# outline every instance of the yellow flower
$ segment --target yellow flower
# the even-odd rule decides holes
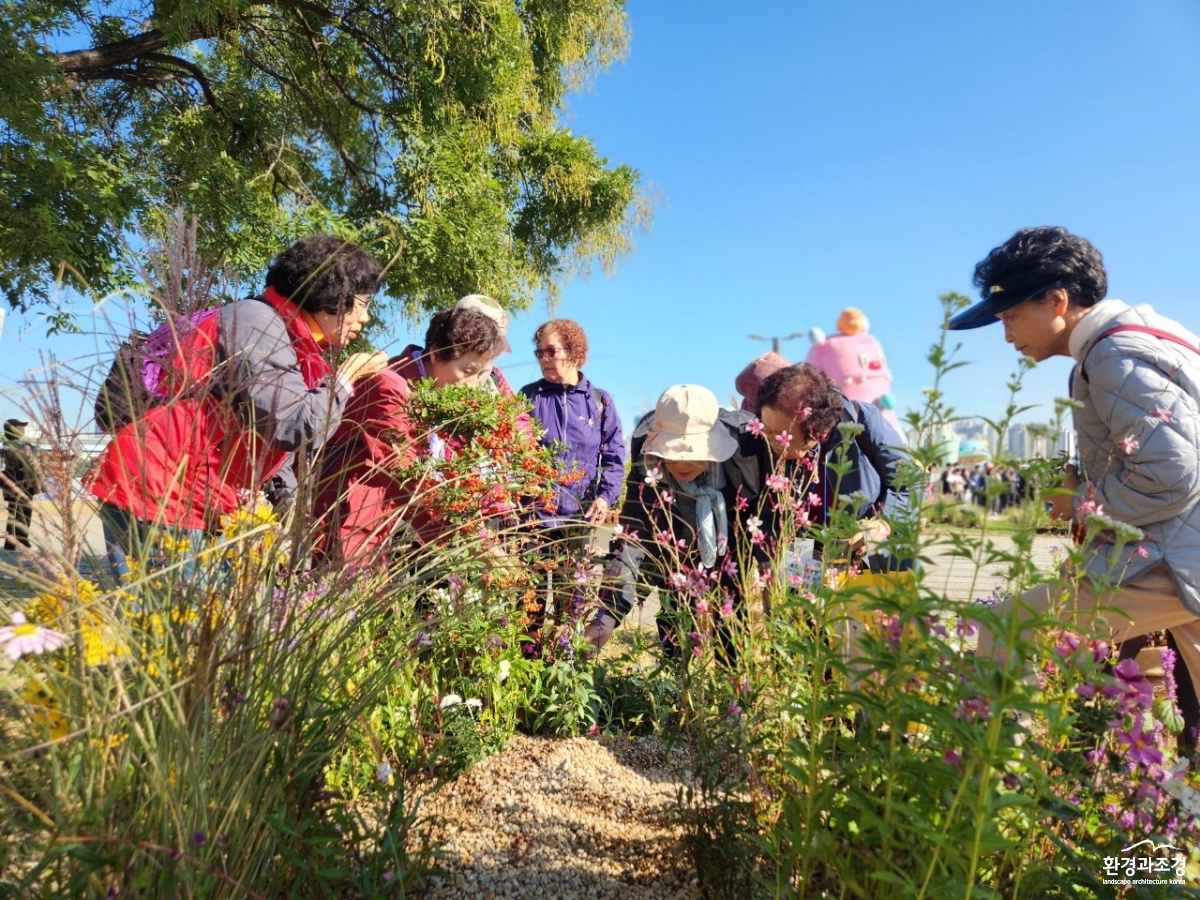
[[[128,655],[129,649],[111,618],[105,616],[105,605],[100,587],[90,580],[61,578],[56,590],[36,595],[30,605],[30,618],[54,624],[58,630],[69,632],[78,630],[82,643],[85,663],[91,667]]]

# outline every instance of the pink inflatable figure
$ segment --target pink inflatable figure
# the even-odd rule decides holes
[[[882,346],[876,338],[869,333],[869,320],[862,311],[854,307],[844,308],[837,319],[837,333],[827,336],[818,328],[811,329],[810,334],[813,344],[804,360],[825,372],[839,387],[848,398],[863,403],[870,403],[880,408],[886,420],[900,432],[900,424],[894,409],[894,401],[890,393],[891,375]]]

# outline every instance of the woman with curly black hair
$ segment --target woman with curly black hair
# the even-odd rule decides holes
[[[154,358],[163,365],[158,381],[163,399],[136,416],[117,432],[91,471],[86,485],[101,502],[100,512],[113,573],[119,577],[128,571],[126,553],[144,557],[154,529],[165,528],[197,538],[219,526],[220,519],[278,474],[290,475],[292,457],[318,447],[337,425],[358,381],[387,364],[383,353],[355,353],[339,360],[343,349],[368,324],[371,298],[381,285],[382,267],[360,248],[342,238],[318,235],[305,238],[280,254],[268,271],[264,293],[172,324],[166,352]]]
[[[853,514],[860,527],[849,539],[850,557],[874,571],[910,568],[913,560],[895,557],[876,548],[892,532],[888,521],[913,516],[916,502],[910,503],[910,489],[904,482],[900,467],[911,458],[903,448],[903,440],[872,405],[854,402],[845,397],[830,378],[814,366],[806,363],[781,369],[766,378],[758,392],[758,415],[763,427],[763,437],[771,452],[790,462],[809,459],[816,468],[814,491],[820,500],[811,514],[815,524],[827,524],[832,506],[854,495],[861,498]],[[828,465],[843,459],[850,463],[849,469],[839,477]],[[859,425],[858,434],[851,436],[838,429],[841,424]]]

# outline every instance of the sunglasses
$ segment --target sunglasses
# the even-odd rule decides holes
[[[562,348],[547,347],[545,348],[536,348],[534,352],[535,359],[549,359],[558,358],[561,353],[564,352]]]

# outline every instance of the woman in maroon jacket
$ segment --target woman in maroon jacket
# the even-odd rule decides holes
[[[494,383],[500,392],[511,395],[511,389],[491,364],[507,343],[496,317],[471,305],[437,313],[430,322],[423,348],[412,344],[391,360],[386,368],[365,380],[348,405],[338,429],[331,438],[323,462],[315,509],[322,522],[316,549],[317,559],[329,563],[367,563],[385,554],[388,542],[402,521],[411,526],[410,540],[425,544],[443,533],[444,525],[427,507],[413,502],[415,485],[395,474],[396,469],[431,451],[429,444],[394,439],[408,432],[406,409],[410,383],[428,376],[438,385]]]

